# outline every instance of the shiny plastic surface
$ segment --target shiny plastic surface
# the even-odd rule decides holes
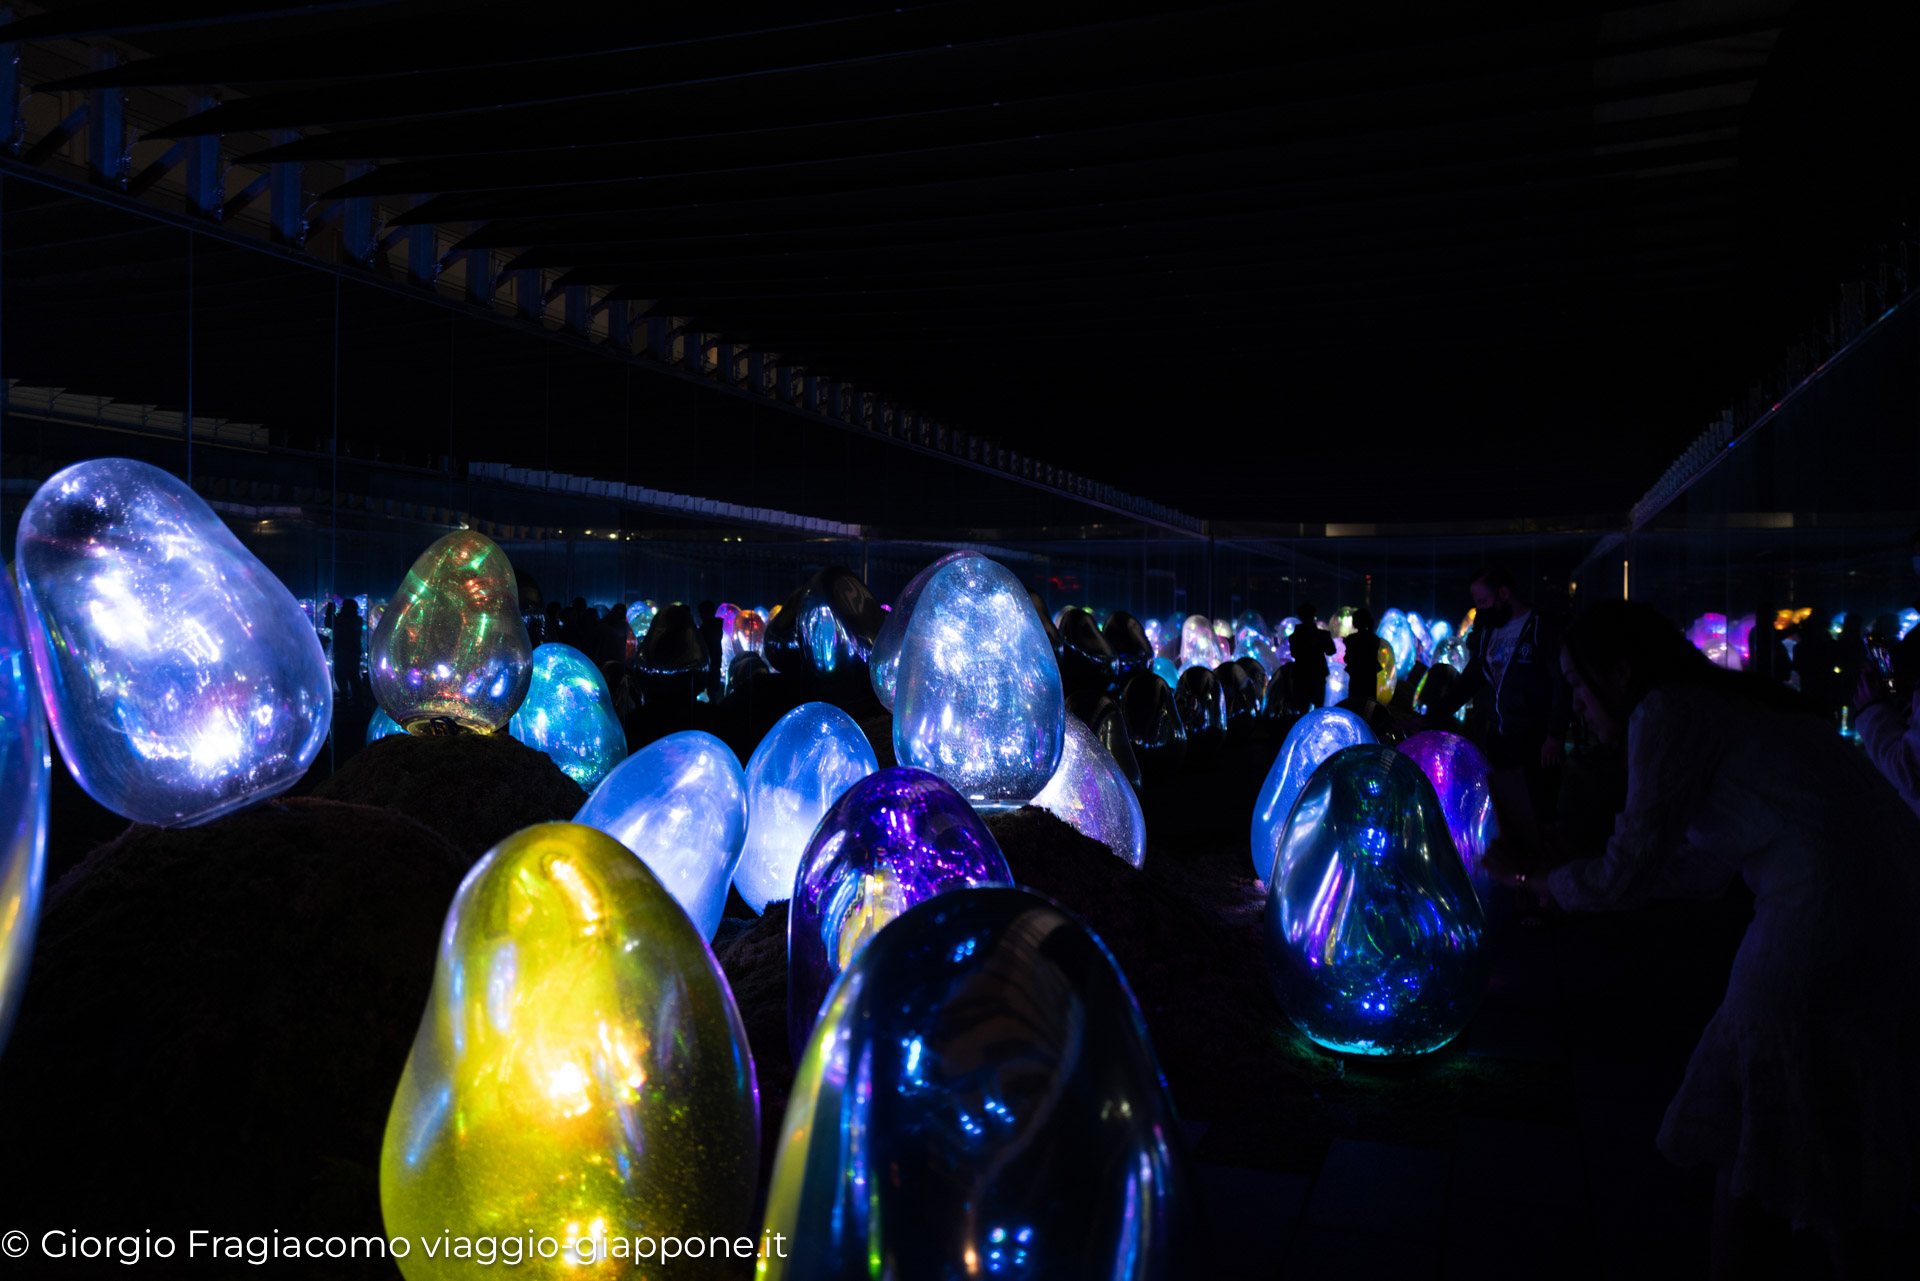
[[[628,757],[601,782],[575,817],[575,822],[604,831],[639,857],[674,895],[705,939],[712,939],[724,909],[727,891],[743,847],[748,818],[743,773],[730,748],[710,733],[691,730],[667,735]]]
[[[789,1037],[797,1059],[834,980],[885,925],[917,902],[963,886],[1012,885],[1012,876],[991,831],[955,790],[934,774],[897,766],[866,777],[843,794],[822,819],[803,857],[789,911]]]
[[[1059,764],[1066,715],[1059,669],[1044,629],[1025,589],[1008,570],[988,558],[976,556],[957,559],[940,568],[924,586],[900,651],[893,728],[896,761],[940,775],[976,806],[1007,808],[1024,804],[1044,787]]]
[[[1389,689],[1407,677],[1417,657],[1417,644],[1408,615],[1396,608],[1389,608],[1382,614],[1377,630],[1379,636],[1390,652],[1383,655],[1382,670],[1392,669]]]
[[[1197,666],[1211,669],[1226,658],[1210,620],[1200,614],[1187,616],[1180,628],[1180,647],[1178,665],[1182,672]]]
[[[1327,1048],[1363,1055],[1414,1055],[1438,1049],[1463,1031],[1485,993],[1490,969],[1482,910],[1450,836],[1434,788],[1410,758],[1382,744],[1347,747],[1324,762],[1302,792],[1285,828],[1270,881],[1264,921],[1264,945],[1270,982],[1285,1013],[1304,1034]]]
[[[1189,667],[1182,672],[1174,690],[1176,707],[1186,732],[1189,750],[1212,750],[1224,742],[1227,711],[1226,697],[1214,670],[1202,667]]]
[[[1169,777],[1179,772],[1187,757],[1187,736],[1175,703],[1173,691],[1158,673],[1141,673],[1129,679],[1120,691],[1120,707],[1135,757],[1145,780]]]
[[[1150,671],[1160,679],[1170,692],[1178,682],[1179,668],[1175,660],[1164,657],[1156,657],[1152,662]]]
[[[1116,666],[1112,648],[1088,611],[1070,606],[1062,612],[1058,628],[1059,640],[1057,654],[1064,689],[1070,693],[1081,689],[1104,690],[1113,683]]]
[[[365,743],[371,743],[380,738],[396,735],[402,735],[406,733],[384,710],[376,707],[369,720]]]
[[[887,613],[862,579],[844,567],[830,566],[819,571],[788,597],[781,610],[767,624],[761,652],[777,672],[799,675],[816,689],[851,691],[870,681],[869,659]]]
[[[1137,1006],[1109,952],[1081,923],[1049,900],[1015,889],[968,889],[922,902],[880,935],[840,982],[799,1065],[784,1123],[763,1230],[794,1243],[786,1256],[763,1261],[761,1281],[826,1281],[843,1278],[1098,1278],[1102,1281],[1170,1281],[1201,1249],[1177,1122]]]
[[[869,662],[870,681],[877,697],[890,712],[893,708],[899,652],[920,595],[929,579],[939,570],[955,560],[979,555],[975,552],[962,550],[945,555],[923,569],[910,580],[888,612],[875,640]]]
[[[1053,778],[1030,803],[1057,816],[1088,837],[1104,844],[1119,857],[1136,867],[1144,865],[1147,837],[1144,816],[1132,784],[1097,737],[1078,717],[1068,716],[1061,763]]]
[[[1500,835],[1489,783],[1490,765],[1482,753],[1462,735],[1432,729],[1413,735],[1397,747],[1417,764],[1435,789],[1450,833],[1476,890],[1484,896],[1491,883],[1482,864],[1486,849]]]
[[[100,804],[134,821],[165,826],[196,824],[279,794],[297,783],[324,743],[332,716],[332,682],[320,641],[298,604],[267,568],[244,548],[207,504],[174,476],[143,463],[106,457],[68,467],[48,479],[28,503],[18,525],[16,564],[26,635],[43,705],[64,759],[83,788]]]
[[[520,610],[516,580],[506,554],[490,539],[474,530],[460,530],[440,538],[416,560],[372,635],[367,652],[373,692],[381,707],[410,733],[427,733],[446,727],[489,733],[507,724],[527,693],[531,677],[531,645]]]
[[[1316,769],[1329,757],[1347,747],[1375,742],[1375,737],[1363,719],[1348,710],[1330,707],[1311,710],[1299,718],[1290,730],[1256,798],[1252,821],[1250,847],[1256,876],[1263,881],[1269,877],[1281,837],[1294,804]]]
[[[1256,688],[1238,658],[1221,663],[1215,670],[1216,681],[1220,686],[1226,721],[1230,724],[1247,719],[1258,712],[1260,689]],[[1254,669],[1261,670],[1257,664],[1253,662]]]
[[[1145,626],[1133,615],[1124,611],[1115,611],[1102,626],[1102,634],[1113,654],[1114,680],[1118,684],[1137,672],[1150,669],[1154,658],[1154,645]]]
[[[733,884],[755,913],[764,912],[768,903],[790,899],[801,858],[822,816],[847,789],[879,768],[875,753],[861,729],[844,711],[822,702],[807,702],[786,713],[757,745],[747,765],[744,778],[748,808],[748,829]]]
[[[757,1085],[747,1037],[720,967],[670,894],[640,861],[602,833],[573,823],[524,828],[495,847],[466,875],[441,934],[432,993],[390,1111],[380,1161],[381,1206],[388,1235],[414,1239],[399,1268],[409,1281],[475,1276],[477,1259],[428,1254],[422,1243],[451,1237],[552,1238],[562,1247],[552,1258],[526,1257],[502,1272],[516,1277],[633,1276],[634,1236],[750,1234],[759,1158]],[[732,1275],[709,1260],[679,1260],[674,1276]],[[598,1237],[612,1257],[589,1266]],[[623,1239],[628,1258],[614,1256],[612,1238]]]
[[[628,605],[626,613],[629,625],[636,637],[644,637],[657,610],[655,602],[648,600],[639,600]]]
[[[13,1016],[18,1007],[32,953],[44,883],[45,850],[50,792],[50,750],[25,629],[10,579],[0,571],[0,1053],[4,1051]]]
[[[532,677],[527,696],[509,723],[509,734],[526,745],[549,756],[559,768],[589,793],[628,755],[626,735],[615,712],[603,676],[581,652],[568,644],[546,643],[533,652]]]
[[[664,607],[655,612],[644,635],[638,644],[634,666],[635,675],[644,680],[680,680],[709,669],[709,653],[690,608],[677,604]]]
[[[1117,767],[1137,793],[1143,782],[1120,706],[1115,697],[1100,692],[1085,692],[1067,698],[1068,713],[1088,727],[1113,759]]]

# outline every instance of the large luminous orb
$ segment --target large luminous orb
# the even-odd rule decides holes
[[[732,882],[754,912],[764,912],[768,903],[790,899],[801,858],[822,816],[847,789],[879,768],[875,752],[856,722],[842,710],[822,702],[807,702],[784,714],[755,748],[744,772],[749,816],[744,848]]]
[[[1181,672],[1199,665],[1210,670],[1225,658],[1210,620],[1201,615],[1196,614],[1188,617],[1181,626],[1178,664]]]
[[[1269,885],[1264,924],[1264,943],[1270,982],[1287,1017],[1312,1040],[1333,1050],[1366,1055],[1414,1055],[1440,1048],[1463,1030],[1486,992],[1490,965],[1482,909],[1453,843],[1433,787],[1411,759],[1382,744],[1347,747],[1324,762],[1302,792],[1284,831]]]
[[[1001,808],[1023,805],[1044,787],[1059,764],[1065,717],[1060,671],[1043,625],[1024,588],[1008,570],[986,557],[957,558],[938,570],[924,585],[900,651],[893,728],[895,755],[900,764],[925,769],[944,778],[974,805]]]
[[[461,530],[438,539],[415,561],[367,646],[372,687],[379,705],[410,733],[431,733],[447,727],[485,733],[506,725],[527,694],[531,678],[531,645],[520,610],[517,582],[507,556],[492,540],[474,530]]]
[[[971,551],[956,551],[939,558],[916,574],[902,590],[877,634],[869,662],[870,679],[876,695],[889,712],[893,709],[899,652],[921,593],[934,574],[954,560],[979,555]]]
[[[1269,878],[1282,833],[1298,797],[1320,765],[1338,751],[1351,746],[1375,743],[1375,736],[1362,718],[1344,708],[1326,707],[1307,712],[1292,726],[1257,796],[1252,822],[1250,847],[1256,876],[1263,881]]]
[[[1411,736],[1396,748],[1416,763],[1434,787],[1454,843],[1477,890],[1484,894],[1490,883],[1481,861],[1499,831],[1489,783],[1490,765],[1477,748],[1462,735],[1432,729]]]
[[[1190,748],[1210,749],[1222,743],[1225,737],[1227,708],[1226,696],[1214,671],[1203,667],[1191,667],[1182,672],[1174,690],[1176,708],[1185,729]]]
[[[385,711],[376,706],[369,722],[365,742],[370,744],[380,738],[396,735],[402,735],[406,733]]]
[[[629,625],[637,638],[645,635],[657,610],[656,604],[650,600],[638,600],[627,606],[627,617]]]
[[[33,948],[43,884],[50,785],[49,745],[23,622],[7,575],[0,571],[0,1051],[4,1051],[11,1023],[19,1002]]]
[[[1170,684],[1158,673],[1140,673],[1129,679],[1121,688],[1119,703],[1129,739],[1144,780],[1166,779],[1178,773],[1187,756],[1187,736]]]
[[[629,1256],[589,1265],[594,1240],[669,1235],[746,1235],[750,1230],[759,1159],[757,1082],[746,1035],[722,972],[684,912],[642,862],[598,830],[551,822],[509,836],[473,867],[458,890],[441,936],[433,988],[390,1112],[380,1159],[381,1204],[387,1233],[414,1241],[399,1270],[411,1281],[474,1276],[475,1259],[428,1254],[421,1243],[450,1237],[553,1238],[561,1247],[551,1258],[523,1257],[509,1274],[542,1278],[643,1275]],[[675,1273],[713,1275],[708,1264],[692,1260]]]
[[[1382,614],[1377,631],[1382,642],[1389,647],[1391,662],[1382,664],[1383,670],[1391,670],[1390,688],[1408,675],[1417,656],[1415,638],[1408,616],[1396,608],[1389,608]]]
[[[1134,787],[1097,736],[1076,717],[1068,717],[1061,764],[1047,786],[1030,803],[1052,813],[1088,837],[1107,846],[1114,854],[1136,867],[1144,865],[1147,837],[1145,821]]]
[[[575,822],[604,831],[638,856],[678,900],[704,938],[712,938],[724,910],[726,895],[743,848],[748,816],[743,775],[736,758],[723,741],[703,731],[691,730],[667,735],[630,756],[605,777],[575,817]]]
[[[52,732],[73,775],[97,802],[134,821],[163,826],[193,825],[281,793],[298,781],[325,741],[332,718],[332,681],[319,639],[289,592],[236,538],[200,497],[171,475],[144,463],[106,457],[56,472],[28,502],[17,529],[17,568],[27,640]]]
[[[627,740],[602,674],[585,655],[571,645],[547,642],[533,651],[532,677],[527,696],[509,723],[509,733],[524,744],[549,756],[561,770],[590,792],[629,754]]]
[[[838,1281],[842,1278],[1090,1278],[1155,1281],[1182,1275],[1181,1264],[1202,1248],[1193,1238],[1192,1194],[1174,1114],[1139,1009],[1106,947],[1062,907],[1017,889],[964,889],[918,904],[877,937],[836,988],[799,1063],[783,1126],[763,1228],[791,1243],[782,1256],[760,1261],[759,1281]]]
[[[918,769],[893,766],[855,783],[823,816],[801,860],[789,910],[789,1035],[797,1060],[834,980],[886,924],[920,901],[964,886],[1011,885],[1013,878],[992,833],[958,793],[941,778]]]
[[[826,687],[851,689],[870,682],[869,657],[887,614],[863,580],[844,567],[830,566],[819,571],[792,593],[765,630],[762,652],[776,672],[795,674]]]

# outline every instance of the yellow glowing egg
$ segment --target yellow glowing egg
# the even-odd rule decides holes
[[[729,989],[707,946],[673,896],[638,858],[609,836],[578,824],[554,823],[525,828],[491,850],[465,877],[443,928],[432,993],[390,1113],[381,1159],[381,1201],[388,1234],[410,1241],[400,1270],[411,1280],[471,1275],[482,1251],[517,1254],[516,1277],[656,1276],[665,1238],[749,1240],[758,1165],[758,1095],[747,1039]],[[722,1256],[670,1258],[674,1277],[714,1276],[739,1265]]]

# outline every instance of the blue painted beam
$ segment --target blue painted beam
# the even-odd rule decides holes
[[[125,137],[125,92],[116,87],[90,90],[87,121],[89,174],[94,182],[121,189],[126,186],[130,158]],[[117,56],[112,50],[95,48],[93,56],[94,70],[107,70],[118,64]]]
[[[275,162],[269,166],[269,205],[270,237],[278,243],[297,247],[303,245],[306,237],[303,168],[298,162],[288,163]],[[288,144],[299,139],[297,131],[290,129],[277,129],[270,132],[269,139],[275,146]]]
[[[187,207],[190,212],[213,220],[219,217],[225,203],[225,176],[220,149],[220,135],[199,135],[184,140]],[[212,109],[218,101],[212,93],[204,89],[195,89],[188,93],[187,114],[193,116]]]

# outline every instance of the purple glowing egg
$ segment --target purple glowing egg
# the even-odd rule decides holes
[[[1433,729],[1416,734],[1398,746],[1399,752],[1412,758],[1433,785],[1438,796],[1450,833],[1477,890],[1484,896],[1488,884],[1482,861],[1488,847],[1499,834],[1489,783],[1490,765],[1480,751],[1463,736]]]
[[[799,863],[789,912],[789,1039],[797,1062],[833,982],[880,929],[913,905],[948,890],[969,886],[1013,885],[1012,874],[990,830],[961,795],[941,778],[920,769],[896,766],[870,775],[851,786],[824,814]]]

